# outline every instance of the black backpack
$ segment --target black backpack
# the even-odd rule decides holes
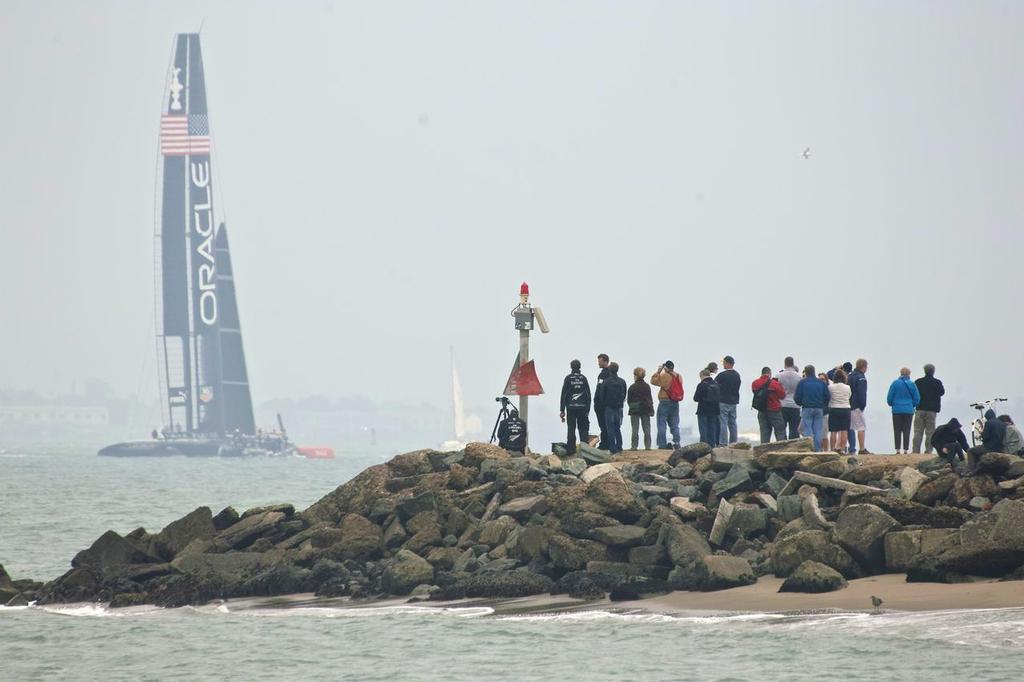
[[[752,409],[759,411],[763,411],[767,410],[768,400],[770,393],[770,389],[773,379],[770,378],[761,388],[754,392],[752,400]]]

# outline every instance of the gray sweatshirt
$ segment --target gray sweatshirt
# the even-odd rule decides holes
[[[800,372],[793,368],[787,368],[778,374],[778,380],[785,390],[786,394],[785,398],[781,402],[781,407],[799,408],[794,399],[794,396],[797,385],[802,378]]]

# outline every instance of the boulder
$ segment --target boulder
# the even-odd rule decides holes
[[[951,506],[966,508],[970,506],[970,501],[976,497],[998,497],[1000,493],[999,489],[992,476],[988,474],[980,474],[965,478],[957,478],[946,498],[946,503]]]
[[[593,573],[604,573],[627,578],[643,578],[659,580],[667,579],[669,572],[669,568],[665,566],[647,565],[613,561],[590,561],[586,566],[587,571]]]
[[[565,474],[576,476],[581,476],[583,472],[587,469],[588,463],[581,457],[570,457],[562,460],[561,471]]]
[[[686,520],[695,520],[703,517],[708,514],[708,510],[703,504],[696,502],[692,502],[688,499],[684,497],[674,497],[670,499],[669,506],[672,510],[678,514],[681,519]]]
[[[898,477],[902,494],[908,500],[912,500],[921,486],[929,480],[928,476],[909,466],[905,466],[900,472]]]
[[[754,490],[754,485],[752,480],[748,471],[738,467],[732,469],[725,478],[713,484],[711,488],[711,493],[716,497],[730,497],[740,492],[748,492]]]
[[[916,579],[926,579],[945,574],[957,574],[991,576],[1000,576],[1024,564],[1024,500],[1007,500],[998,503],[989,511],[978,514],[931,551],[922,553],[912,561],[908,574]]]
[[[753,453],[757,456],[770,452],[777,451],[800,452],[807,453],[813,450],[813,443],[810,437],[803,438],[791,439],[754,445],[752,449]]]
[[[605,515],[589,512],[580,512],[563,516],[560,521],[560,529],[565,533],[576,538],[592,539],[597,528],[618,524],[617,520]]]
[[[473,442],[466,445],[464,452],[463,465],[473,467],[479,469],[482,462],[486,459],[498,459],[502,460],[511,458],[510,453],[497,445],[486,443]]]
[[[320,549],[336,544],[342,540],[342,531],[327,523],[319,523],[287,538],[276,545],[277,549],[293,549],[308,541],[313,548]]]
[[[432,451],[428,449],[424,449],[394,456],[387,464],[394,478],[411,477],[424,474],[433,473],[433,467],[429,456]]]
[[[797,495],[783,495],[776,498],[778,514],[783,521],[788,522],[801,518],[803,515],[803,499]]]
[[[169,524],[159,533],[152,537],[152,545],[161,557],[167,560],[171,559],[195,539],[208,539],[213,537],[217,531],[214,524],[212,513],[209,507],[202,506],[185,516]]]
[[[339,550],[334,553],[337,558],[348,559],[369,559],[376,555],[381,545],[382,535],[381,529],[367,518],[355,513],[351,513],[344,516],[340,524],[341,538],[340,542],[333,548]]]
[[[146,554],[111,529],[102,535],[87,549],[80,551],[73,559],[71,563],[73,568],[82,568],[86,567],[99,570],[112,565],[121,564],[150,563],[159,563],[159,559]]]
[[[712,553],[711,547],[702,535],[695,529],[689,526],[669,524],[664,524],[661,529],[658,543],[665,547],[672,565],[685,566],[693,565],[701,558]]]
[[[277,511],[269,511],[247,517],[214,536],[213,540],[218,551],[239,550],[246,548],[260,538],[273,534],[278,524],[285,520],[285,513]]]
[[[514,598],[549,593],[555,585],[551,578],[523,569],[501,572],[484,572],[469,576],[441,589],[437,594],[432,595],[432,599],[485,598]]]
[[[506,540],[509,556],[526,563],[535,559],[543,559],[548,556],[550,539],[553,534],[552,530],[543,526],[532,525],[513,531]]]
[[[396,502],[396,511],[401,519],[406,520],[422,512],[437,510],[437,498],[435,493],[431,491],[427,491],[411,496],[402,498]]]
[[[711,453],[712,449],[707,443],[702,442],[698,442],[684,446],[673,451],[668,460],[668,464],[673,467],[682,462],[692,463],[703,457]]]
[[[1017,463],[1022,461],[1021,457],[1011,454],[990,452],[983,454],[978,461],[977,473],[989,473],[998,476],[1003,476]]]
[[[933,479],[924,482],[919,486],[912,499],[914,501],[924,505],[931,506],[940,500],[946,498],[956,481],[961,480],[957,474],[950,472],[946,472]]]
[[[699,588],[703,591],[713,591],[753,584],[757,582],[757,578],[748,561],[741,557],[728,555],[710,555],[705,557],[695,566],[699,579]]]
[[[820,476],[837,478],[842,476],[847,471],[847,466],[842,460],[838,458],[822,462],[817,461],[806,468],[807,472]]]
[[[578,456],[593,465],[611,462],[611,454],[606,451],[593,447],[587,444],[580,444],[578,448]]]
[[[587,467],[579,476],[585,483],[589,483],[594,480],[608,474],[614,474],[618,475],[618,470],[612,463],[602,463]]]
[[[241,586],[260,572],[281,561],[280,555],[254,552],[231,552],[220,554],[189,554],[177,557],[170,565],[177,571],[202,583],[215,587],[219,593],[231,596],[247,596],[239,593]]]
[[[382,535],[382,548],[389,550],[399,547],[406,542],[409,536],[399,519],[395,516]]]
[[[863,577],[863,571],[854,559],[841,547],[830,542],[827,532],[819,530],[806,530],[774,542],[772,549],[772,563],[776,577],[788,577],[803,561],[812,560],[826,564],[840,573],[848,579]]]
[[[519,526],[514,519],[508,516],[502,516],[494,520],[481,524],[480,531],[479,542],[487,545],[491,547],[495,547],[505,542],[510,532]]]
[[[766,529],[768,514],[768,510],[759,506],[747,504],[738,503],[733,505],[733,509],[725,529],[726,535],[731,537],[744,538],[762,532]]]
[[[379,499],[387,496],[385,486],[391,475],[391,469],[384,463],[367,469],[316,502],[302,513],[312,522],[325,521],[337,524],[346,513],[366,514],[374,503]]]
[[[229,506],[220,511],[212,520],[215,530],[220,531],[225,529],[236,523],[241,519],[238,513],[234,508]]]
[[[291,518],[295,512],[294,506],[290,503],[278,503],[276,504],[254,507],[246,510],[240,517],[242,520],[255,515],[261,515],[267,512],[279,512],[283,514],[285,518]]]
[[[901,524],[905,526],[928,526],[934,528],[958,528],[972,517],[971,513],[965,510],[943,505],[932,507],[891,495],[871,495],[860,499],[859,502],[875,505],[884,511]]]
[[[645,545],[631,548],[628,553],[628,559],[629,563],[648,565],[668,565],[669,561],[667,550],[661,545]]]
[[[597,541],[572,538],[562,534],[556,533],[549,538],[548,547],[548,554],[553,565],[557,568],[571,571],[582,570],[592,561],[605,561],[609,559],[609,551],[605,545]]]
[[[711,452],[713,467],[717,470],[728,471],[731,466],[738,464],[752,464],[754,460],[753,452],[747,448],[738,448],[726,446],[713,448]]]
[[[455,547],[435,547],[430,550],[426,556],[426,560],[437,570],[446,571],[452,570],[456,561],[461,557],[463,551]]]
[[[943,545],[958,530],[951,528],[933,528],[926,529],[894,531],[887,533],[884,539],[885,568],[887,572],[896,573],[907,572],[915,558],[922,553],[932,554]]]
[[[606,475],[587,484],[586,497],[596,506],[596,511],[625,523],[630,523],[635,521],[645,514],[646,510],[642,504],[637,500],[629,484],[619,477]]]
[[[720,500],[715,519],[709,537],[710,542],[720,547],[724,542],[734,509],[734,505],[726,500]]]
[[[846,586],[847,582],[841,574],[830,567],[817,561],[808,560],[801,563],[786,579],[778,591],[780,592],[820,593],[838,590]]]
[[[777,498],[785,488],[788,482],[787,480],[775,472],[771,472],[765,482],[763,486],[770,494]]]
[[[628,548],[640,545],[646,532],[645,528],[632,525],[624,525],[620,524],[611,526],[598,528],[594,530],[594,539],[610,547],[617,548]]]
[[[901,524],[876,506],[868,504],[855,504],[846,507],[840,513],[835,524],[835,536],[840,546],[852,556],[869,575],[885,572],[884,536],[888,533],[902,528]]]
[[[397,595],[407,595],[418,585],[432,583],[434,578],[434,568],[427,560],[410,551],[402,549],[398,552],[394,558],[387,566],[381,575],[381,588],[387,593]]]
[[[549,507],[545,495],[535,495],[534,496],[522,497],[507,502],[499,507],[498,514],[511,516],[518,520],[525,521],[535,514],[544,514]]]

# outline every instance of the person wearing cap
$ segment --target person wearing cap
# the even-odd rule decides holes
[[[666,430],[671,430],[673,450],[679,448],[681,439],[679,427],[679,403],[682,399],[683,389],[681,376],[674,372],[674,364],[670,359],[662,364],[651,378],[651,384],[659,388],[658,397],[658,405],[656,414],[657,428],[656,442],[658,449],[666,449],[668,445]],[[677,392],[678,400],[672,397],[672,384],[678,381]]]
[[[929,442],[930,447],[934,447],[939,457],[946,459],[950,466],[955,468],[956,460],[963,461],[966,452],[969,448],[966,437],[962,430],[962,424],[954,417],[945,424],[939,426],[934,432]]]
[[[920,394],[920,401],[915,412],[913,422],[913,453],[917,454],[921,452],[922,438],[924,439],[925,453],[931,453],[931,439],[936,427],[937,414],[941,411],[941,398],[944,394],[945,390],[942,382],[934,376],[935,366],[930,363],[924,366],[924,376],[919,378],[914,382]]]
[[[720,389],[720,417],[719,442],[724,446],[738,441],[737,412],[740,390],[742,382],[740,375],[734,368],[735,361],[732,356],[726,355],[723,359],[724,369],[714,378]]]

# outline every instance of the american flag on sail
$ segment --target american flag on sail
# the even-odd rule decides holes
[[[162,154],[166,156],[197,154],[209,154],[210,150],[209,121],[206,114],[179,115],[175,114],[166,114],[161,117],[161,128],[160,141]]]

